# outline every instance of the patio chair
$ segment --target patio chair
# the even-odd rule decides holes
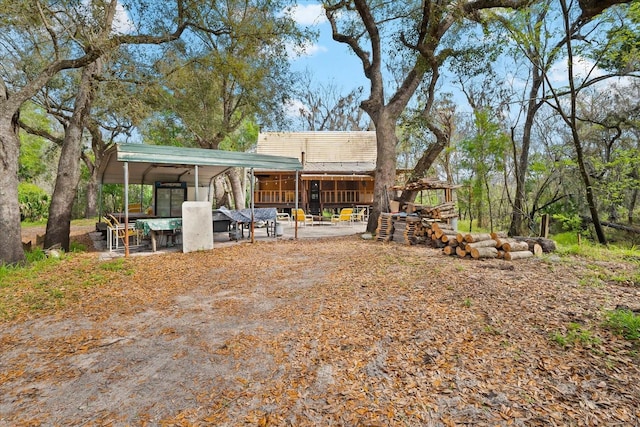
[[[113,214],[108,214],[103,218],[105,221],[109,230],[107,238],[108,238],[108,246],[110,251],[112,251],[114,242],[116,251],[120,245],[118,243],[120,239],[124,245],[127,234],[127,230],[125,229],[125,225],[120,223],[118,219]],[[134,224],[128,224],[128,232],[129,238],[135,238],[136,245],[140,245],[141,230],[136,230]]]
[[[304,210],[302,209],[297,209],[294,216],[296,221],[302,225],[313,225],[313,216],[309,214],[305,214]]]
[[[355,213],[353,213],[352,218],[354,222],[363,222],[366,212],[364,209],[362,209]]]
[[[352,224],[353,220],[353,208],[345,208],[341,209],[340,214],[333,215],[331,219],[332,224],[337,225],[343,223],[347,223]]]

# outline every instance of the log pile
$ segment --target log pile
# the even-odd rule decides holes
[[[412,245],[417,244],[420,240],[416,237],[416,232],[420,223],[420,218],[416,217],[409,216],[405,217],[398,217],[393,223],[393,235],[391,240],[397,243],[400,243],[408,245]]]
[[[404,243],[406,230],[406,223],[403,218],[402,220],[397,220],[393,222],[393,233],[391,239],[393,242],[400,243]]]
[[[405,191],[403,190],[413,191],[417,191],[435,189],[455,189],[461,186],[444,181],[442,181],[436,178],[431,178],[425,177],[415,181],[407,184],[403,186],[394,186],[390,189]]]
[[[435,206],[422,206],[420,209],[420,214],[423,218],[436,219],[446,219],[455,218],[458,216],[456,210],[454,202],[448,202]]]
[[[508,261],[527,258],[547,252],[553,247],[555,250],[555,243],[549,239],[533,238],[507,238],[501,233],[470,233],[464,234],[460,233],[456,233],[454,239],[452,234],[446,229],[442,230],[437,225],[436,230],[431,232],[432,239],[441,242],[435,247],[442,246],[444,255],[457,256],[462,258],[469,257],[475,259],[496,258],[500,258]],[[546,251],[539,242],[543,241]]]
[[[392,218],[392,214],[388,213],[381,213],[378,219],[378,226],[376,230],[376,240],[380,241],[387,242],[392,238],[394,226]]]

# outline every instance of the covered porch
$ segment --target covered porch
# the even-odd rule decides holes
[[[189,227],[189,222],[198,223],[194,227],[198,235],[203,231],[208,236],[213,233],[213,216],[211,203],[213,179],[231,168],[240,168],[249,169],[252,175],[255,168],[287,171],[295,177],[302,168],[300,161],[294,158],[261,154],[166,146],[156,146],[141,144],[116,144],[106,152],[104,160],[100,165],[99,174],[100,184],[123,184],[124,210],[118,218],[126,234],[140,228],[135,221],[144,221],[150,218],[160,218],[171,224],[179,223],[168,219],[180,217],[181,231]],[[154,189],[153,200],[153,211],[130,213],[130,203],[129,184],[152,185]],[[181,217],[185,206],[189,207],[191,219]],[[125,238],[125,253],[128,252],[129,239]],[[255,205],[252,199],[250,205],[252,209]],[[100,206],[100,216],[104,214]]]

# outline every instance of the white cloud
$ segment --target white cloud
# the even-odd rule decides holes
[[[306,113],[309,113],[309,110],[307,106],[299,100],[295,99],[291,99],[293,100],[289,100],[285,106],[285,112],[288,117],[295,117],[293,118],[299,117]]]
[[[113,22],[112,27],[113,32],[119,34],[127,34],[132,33],[135,29],[135,27],[127,12],[122,4],[119,1],[117,4]]]
[[[326,22],[326,18],[322,4],[309,4],[307,5],[297,5],[290,9],[289,13],[292,19],[300,25],[310,26],[313,25],[318,25]]]
[[[588,77],[590,79],[601,76],[605,74],[602,70],[597,67],[594,67],[595,63],[587,58],[577,56],[573,58],[573,67],[574,77],[578,80],[583,80]],[[548,75],[549,79],[552,83],[557,83],[561,84],[567,82],[568,65],[566,60],[560,61],[554,64],[549,71]]]
[[[320,53],[328,52],[327,48],[319,44],[313,43],[307,43],[301,47],[299,46],[287,45],[287,53],[291,59],[298,59],[302,57],[310,57]]]

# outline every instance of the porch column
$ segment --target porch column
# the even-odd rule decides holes
[[[198,201],[198,193],[199,179],[198,175],[199,171],[198,169],[198,165],[195,165],[195,200]]]
[[[128,162],[125,161],[123,165],[124,169],[124,223],[123,225],[124,229],[125,238],[124,242],[125,252],[125,257],[129,256],[129,231],[128,223],[129,219],[128,210],[129,198],[128,191],[129,175]]]

